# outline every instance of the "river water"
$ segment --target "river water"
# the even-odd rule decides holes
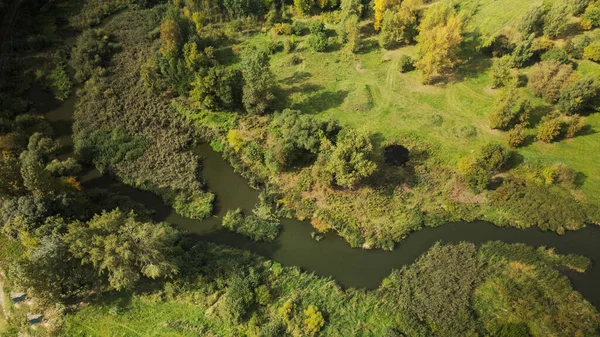
[[[202,240],[251,251],[287,266],[296,266],[321,276],[331,277],[344,287],[352,287],[374,289],[394,269],[410,264],[437,242],[450,243],[465,241],[479,244],[489,241],[498,240],[510,243],[523,243],[536,247],[543,246],[555,248],[557,253],[566,254],[571,253],[583,255],[592,259],[594,267],[583,275],[572,271],[565,271],[576,289],[596,307],[600,308],[600,257],[600,228],[589,226],[581,230],[559,235],[552,232],[543,232],[535,228],[524,230],[512,228],[501,228],[487,222],[451,223],[435,228],[425,228],[412,234],[398,245],[393,252],[374,250],[353,249],[339,236],[328,234],[320,243],[311,238],[312,228],[308,222],[282,218],[282,230],[275,242],[265,243],[253,242],[239,235],[220,228],[220,219],[227,210],[239,208],[249,212],[258,200],[258,193],[215,152],[205,143],[195,149],[203,158],[203,175],[211,191],[217,196],[215,216],[202,221],[189,219],[178,215],[155,195],[123,184],[107,176],[101,176],[97,170],[88,170],[81,178],[85,187],[95,187],[110,188],[129,196],[155,211],[154,217],[156,221],[166,221],[192,233]],[[46,113],[46,117],[53,125],[64,149],[59,157],[65,158],[72,155],[71,123],[76,100],[74,95],[61,104],[56,103],[49,94],[34,88],[30,98],[36,102],[39,110]]]

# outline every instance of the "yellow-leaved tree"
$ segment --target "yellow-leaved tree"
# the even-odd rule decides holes
[[[374,0],[373,8],[374,12],[374,26],[375,30],[379,31],[381,24],[382,23],[385,11],[394,7],[394,5],[400,4],[398,0]]]
[[[419,59],[416,63],[416,67],[422,71],[423,75],[423,83],[430,83],[451,70],[460,62],[459,51],[460,44],[463,40],[462,32],[465,22],[463,15],[457,12],[450,3],[444,2],[432,7],[427,10],[419,27],[419,34],[417,38],[419,45]]]

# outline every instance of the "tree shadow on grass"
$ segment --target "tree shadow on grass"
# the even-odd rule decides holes
[[[293,85],[301,83],[305,81],[312,76],[309,72],[301,71],[297,71],[291,76],[281,80],[280,83],[287,85]]]
[[[348,95],[350,93],[347,91],[332,91],[328,90],[322,91],[310,90],[314,92],[309,95],[304,99],[300,102],[294,103],[291,105],[293,109],[301,110],[304,113],[315,114],[333,108],[340,106]],[[318,88],[319,86],[311,85]]]
[[[534,127],[539,124],[542,118],[543,117],[547,115],[553,111],[553,107],[549,105],[540,105],[532,108],[530,114],[529,121],[530,127]]]
[[[373,52],[373,51],[381,49],[380,45],[379,44],[376,40],[363,40],[365,41],[361,41],[361,46],[357,53],[358,54],[367,54]]]
[[[577,188],[581,188],[585,182],[587,180],[588,176],[582,172],[577,172],[574,180],[574,184]]]

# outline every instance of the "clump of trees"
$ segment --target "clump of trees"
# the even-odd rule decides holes
[[[381,23],[374,28],[380,30],[379,37],[379,44],[385,48],[389,48],[393,46],[397,43],[408,43],[413,42],[418,32],[418,17],[423,3],[422,0],[411,0],[403,1],[399,4],[392,4],[392,2],[385,0],[375,1],[375,6],[380,5],[383,11]],[[376,10],[376,19],[378,14]]]
[[[318,155],[323,137],[333,142],[341,129],[338,123],[333,121],[319,121],[313,117],[308,115],[302,115],[300,111],[286,109],[281,113],[276,115],[271,124],[271,132],[274,137],[274,143],[273,150],[275,159],[282,168],[289,168],[303,165],[313,162]]]
[[[354,188],[359,182],[373,174],[377,167],[375,163],[369,159],[373,150],[373,146],[368,133],[354,129],[347,128],[338,133],[334,143],[328,139],[323,139],[319,151],[319,155],[317,161],[317,168],[320,181],[328,185],[335,185],[348,188]]]
[[[529,80],[528,84],[531,90],[538,96],[543,98],[550,103],[553,104],[557,102],[560,96],[561,89],[571,77],[573,73],[573,68],[569,65],[562,64],[557,61],[544,61],[533,66],[529,75]]]
[[[491,143],[482,147],[475,154],[467,156],[461,159],[458,164],[458,170],[463,176],[465,180],[472,189],[479,192],[485,189],[489,186],[491,177],[496,174],[504,170],[510,158],[510,153],[506,148],[499,144],[495,143]]]
[[[514,84],[512,84],[502,90],[497,99],[493,109],[489,117],[490,123],[490,127],[493,129],[507,130],[518,124],[525,126],[528,122],[531,108],[531,103]]]
[[[87,222],[77,221],[69,224],[65,240],[69,248],[69,252],[76,258],[81,259],[82,263],[93,265],[99,274],[106,273],[111,287],[118,290],[126,288],[130,289],[139,281],[141,277],[156,278],[172,277],[178,273],[179,268],[177,264],[175,245],[179,238],[179,232],[166,223],[153,223],[136,221],[134,213],[126,214],[115,208],[115,210],[97,215]]]
[[[307,40],[308,46],[315,51],[322,52],[326,50],[327,46],[327,37],[325,31],[325,26],[323,22],[316,21],[311,24],[309,28],[310,28],[310,34]]]
[[[111,42],[111,37],[102,30],[94,29],[87,29],[77,38],[77,42],[71,53],[71,67],[76,70],[74,77],[79,83],[87,80],[94,75],[102,76],[105,72],[106,64],[116,45],[115,43]]]
[[[248,237],[254,241],[271,241],[275,240],[279,233],[280,224],[276,216],[271,211],[269,206],[265,204],[260,204],[253,210],[251,215],[244,216],[241,209],[231,210],[228,211],[223,218],[222,223],[223,227]]]
[[[423,72],[423,83],[430,83],[452,70],[460,61],[459,47],[463,39],[462,33],[464,25],[464,18],[462,14],[458,13],[455,8],[446,2],[437,4],[426,10],[423,18],[419,26],[419,34],[416,39],[419,43],[419,58],[415,64],[417,68]]]
[[[257,48],[250,48],[244,52],[242,60],[241,67],[244,81],[242,101],[246,111],[252,114],[262,114],[268,111],[274,98],[273,91],[275,87],[275,83],[274,76],[270,69],[269,56],[266,52]]]

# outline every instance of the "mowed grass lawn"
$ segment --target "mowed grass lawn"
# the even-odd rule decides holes
[[[492,89],[488,73],[491,60],[482,57],[469,61],[449,83],[434,85],[422,85],[420,71],[401,73],[398,69],[398,61],[401,55],[415,56],[417,52],[415,45],[389,51],[379,48],[374,36],[364,40],[366,47],[357,54],[353,55],[335,46],[322,53],[312,51],[304,44],[305,37],[296,39],[297,50],[289,54],[279,52],[272,56],[272,68],[282,89],[280,95],[286,98],[286,106],[324,118],[334,118],[346,125],[369,130],[380,143],[405,137],[417,138],[432,144],[438,149],[436,157],[453,166],[459,158],[489,142],[498,142],[506,144],[506,132],[489,129],[488,115],[493,107],[498,91]],[[518,151],[526,161],[534,161],[547,165],[556,162],[562,162],[582,173],[584,178],[581,188],[588,200],[600,204],[600,145],[600,113],[585,117],[591,129],[576,138],[549,144],[532,141]],[[592,73],[600,75],[600,65],[587,61],[580,61],[579,69],[583,74]],[[249,44],[266,38],[266,34],[251,38]],[[293,62],[293,56],[301,57],[302,63]],[[544,104],[540,99],[534,99],[535,104]],[[532,139],[536,133],[533,128],[530,132]]]

